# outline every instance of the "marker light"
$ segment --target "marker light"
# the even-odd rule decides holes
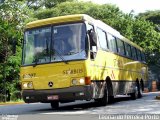
[[[88,77],[85,77],[85,83],[86,85],[90,85],[91,84],[91,80],[90,76],[86,76]]]

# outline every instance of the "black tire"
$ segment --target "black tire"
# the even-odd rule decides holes
[[[108,91],[109,93],[107,86],[104,91],[104,95],[103,98],[99,99],[101,100],[99,101],[102,106],[106,106],[109,102]]]
[[[59,102],[58,101],[54,101],[49,104],[51,104],[51,108],[54,109],[58,109],[59,107]]]
[[[113,103],[114,99],[114,97],[113,96],[109,96],[109,94],[107,93],[112,92],[108,89],[107,84],[104,91],[104,96],[102,98],[98,99],[95,100],[97,101],[99,105],[104,106],[105,106],[110,103]]]

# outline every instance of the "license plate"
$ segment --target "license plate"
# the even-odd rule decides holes
[[[47,99],[50,100],[58,100],[59,98],[59,96],[57,95],[50,95],[52,96],[47,96]]]

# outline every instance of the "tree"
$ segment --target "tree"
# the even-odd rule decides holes
[[[148,11],[144,13],[141,13],[137,16],[139,17],[146,20],[151,22],[155,24],[156,24],[156,29],[159,33],[160,31],[160,10],[157,10],[153,11]]]
[[[139,17],[151,22],[155,24],[156,26],[156,31],[160,32],[160,10],[157,10],[153,11],[148,11],[144,13],[140,13],[137,17]]]
[[[71,2],[75,0],[18,0],[16,1],[21,1],[25,2],[27,6],[31,9],[38,10],[40,8],[51,8],[57,5],[58,4],[62,3],[63,2],[70,1]]]
[[[137,16],[143,18],[144,19],[154,23],[155,24],[160,24],[160,10],[157,10],[153,11],[148,11],[144,13],[141,13]]]
[[[21,59],[21,40],[23,37],[23,31],[26,18],[30,18],[27,16],[30,15],[29,11],[25,6],[24,7],[22,2],[18,2],[14,0],[7,0],[9,1],[5,1],[1,4],[0,5],[0,41],[0,85],[1,93],[3,89],[4,90],[6,91],[6,89],[10,90],[13,93],[16,88],[17,85],[18,87],[19,79],[19,71]],[[10,87],[10,86],[14,84],[15,82],[15,87],[14,89]],[[15,54],[15,47],[17,48]]]
[[[155,64],[159,66],[160,66],[160,49],[159,45],[160,37],[159,39],[160,33],[159,34],[160,30],[160,10],[157,10],[153,11],[148,11],[144,13],[139,13],[141,14],[137,15],[137,18],[139,18],[143,20],[144,21],[152,22],[150,24],[152,23],[152,26],[154,26],[154,28],[153,27],[151,31],[149,28],[151,28],[146,26],[147,28],[145,29],[148,29],[147,35],[146,37],[149,39],[147,45],[149,46],[147,47],[153,50],[150,51],[151,55],[152,56],[148,56],[152,59],[150,59],[150,63]],[[158,32],[153,31],[153,29],[154,29]],[[150,35],[151,33],[153,35]],[[154,36],[154,38],[151,37]],[[148,34],[149,32],[150,34]]]

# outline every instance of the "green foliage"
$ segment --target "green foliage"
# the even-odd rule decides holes
[[[95,4],[91,2],[64,2],[62,3],[57,5],[57,6],[50,9],[43,9],[35,13],[35,17],[39,19],[43,19],[46,18],[59,16],[73,14],[81,14],[79,13],[87,14],[95,18],[100,19],[112,18],[113,19],[118,17],[116,16],[120,16],[122,13],[116,6],[110,5],[109,4],[101,5]],[[107,19],[111,22],[113,20]],[[114,14],[111,14],[112,13]]]
[[[50,8],[54,7],[58,4],[62,3],[63,2],[69,1],[70,2],[75,1],[73,0],[18,0],[16,1],[21,1],[25,2],[25,3],[28,7],[28,8],[32,9],[37,10],[41,8]]]
[[[148,57],[150,58],[149,61],[150,64],[155,64],[159,66],[160,66],[160,48],[159,44],[160,38],[160,10],[156,10],[154,11],[148,11],[144,13],[141,13],[136,17],[142,20],[140,21],[146,21],[144,22],[149,21],[147,22],[151,24],[151,26],[147,26],[147,24],[145,29],[148,31],[144,31],[146,32],[142,34],[144,35],[140,37],[145,37],[146,41],[146,43],[147,44],[143,43],[142,42],[143,46],[148,46],[143,48],[147,48],[146,49],[147,52],[149,49],[149,51],[152,55]],[[143,22],[142,24],[144,24]],[[151,27],[152,25],[152,29]],[[151,22],[153,23],[150,23]],[[147,49],[148,47],[148,50]]]
[[[19,73],[21,61],[21,39],[23,38],[23,34],[24,26],[26,22],[26,18],[28,22],[30,20],[28,16],[32,16],[31,11],[33,10],[29,10],[22,2],[18,2],[14,0],[7,0],[3,2],[5,3],[0,4],[0,13],[1,11],[0,18],[0,69],[0,93],[4,93],[4,89],[11,91],[9,92],[14,92],[15,90],[20,89],[19,84]],[[13,52],[13,51],[16,46],[16,53]]]
[[[21,91],[14,91],[11,95],[11,101],[19,101],[17,100],[21,99]]]
[[[140,13],[138,16],[144,19],[154,23],[155,24],[159,24],[160,26],[160,10],[156,10],[154,11],[148,11],[144,13]]]
[[[2,94],[0,94],[0,102],[4,102],[5,98],[6,97]]]

